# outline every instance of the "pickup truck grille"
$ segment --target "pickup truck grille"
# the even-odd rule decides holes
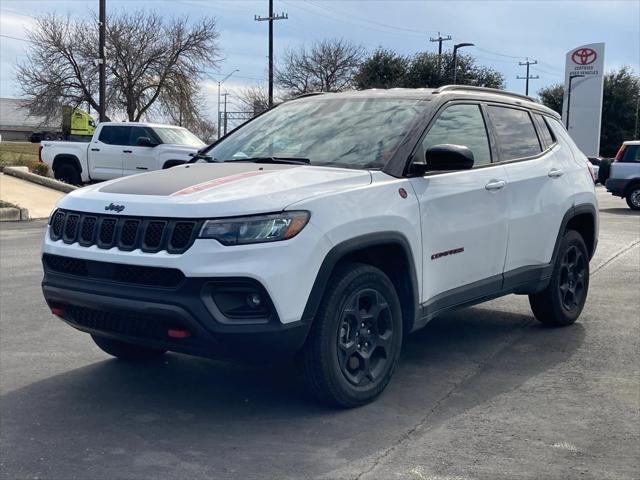
[[[200,220],[169,219],[120,216],[113,216],[78,212],[58,209],[53,216],[50,225],[50,238],[54,241],[62,240],[66,244],[76,243],[84,247],[96,246],[103,249],[117,248],[123,251],[130,251],[139,249],[145,252],[153,253],[165,250],[169,253],[176,254],[184,253],[194,242],[201,224]]]

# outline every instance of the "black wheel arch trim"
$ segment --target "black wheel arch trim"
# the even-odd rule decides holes
[[[409,268],[409,285],[413,301],[414,311],[409,313],[412,324],[409,328],[411,331],[419,315],[419,305],[418,280],[412,250],[408,240],[404,235],[398,232],[389,231],[372,233],[352,238],[334,246],[325,257],[318,272],[303,312],[301,322],[311,323],[316,314],[332,273],[339,262],[349,255],[375,247],[387,245],[399,246],[405,254]]]
[[[52,170],[55,171],[57,163],[68,162],[68,161],[72,163],[74,167],[78,170],[79,174],[81,174],[83,170],[82,169],[81,164],[77,156],[70,154],[59,154],[54,157],[52,164]]]
[[[167,169],[176,166],[180,165],[185,164],[189,161],[186,160],[172,159],[165,161],[162,166],[162,169]]]
[[[589,259],[590,261],[596,251],[598,240],[598,213],[595,206],[589,203],[585,203],[574,206],[566,212],[562,220],[557,236],[551,260],[551,265],[554,265],[558,254],[562,238],[567,228],[568,223],[574,218],[580,215],[587,214],[591,215],[593,221],[594,229],[593,247],[589,253]]]

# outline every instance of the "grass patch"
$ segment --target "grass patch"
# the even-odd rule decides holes
[[[17,206],[8,202],[7,202],[0,200],[0,208],[6,208],[10,207],[14,208],[18,208]]]
[[[31,169],[34,164],[38,162],[39,143],[19,142],[5,142],[0,142],[0,166],[26,166]]]

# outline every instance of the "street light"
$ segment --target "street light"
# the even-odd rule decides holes
[[[566,123],[565,127],[568,132],[569,128],[570,107],[571,99],[572,83],[574,78],[582,78],[585,76],[581,74],[570,74],[569,79],[568,85],[567,106]]]
[[[454,70],[453,75],[453,82],[454,86],[456,84],[457,72],[457,50],[460,48],[471,46],[475,46],[474,45],[473,43],[460,43],[454,45],[453,54],[453,61],[454,67],[453,65]]]
[[[221,80],[217,81],[218,89],[218,98],[217,107],[218,113],[217,117],[218,121],[217,130],[217,134],[218,138],[220,138],[221,128],[221,115],[220,106],[221,102],[220,99],[221,95],[220,90],[222,84],[235,73],[240,71],[238,70],[240,69],[235,69],[227,75]]]

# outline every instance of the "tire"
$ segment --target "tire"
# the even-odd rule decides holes
[[[633,210],[640,210],[640,183],[636,183],[630,187],[626,195],[626,201],[629,207]]]
[[[605,185],[606,181],[610,176],[610,169],[612,161],[609,159],[603,159],[600,163],[598,173],[598,181],[601,185]]]
[[[402,316],[400,303],[392,281],[380,270],[367,264],[351,263],[341,267],[332,275],[302,353],[305,382],[308,389],[315,397],[324,403],[344,407],[354,407],[366,404],[376,398],[387,386],[396,367],[402,344]]]
[[[76,186],[81,184],[81,179],[80,172],[72,165],[68,163],[64,163],[56,168],[54,171],[54,176],[57,180]]]
[[[538,293],[529,295],[530,306],[536,319],[548,326],[558,327],[572,325],[579,316],[583,309],[587,297],[589,284],[589,255],[582,236],[574,230],[567,230],[563,236],[557,257],[554,264],[551,280],[546,289]]]
[[[129,361],[146,361],[156,359],[162,356],[167,351],[165,350],[139,346],[117,340],[96,335],[92,335],[92,338],[98,347],[106,353],[122,360]]]

